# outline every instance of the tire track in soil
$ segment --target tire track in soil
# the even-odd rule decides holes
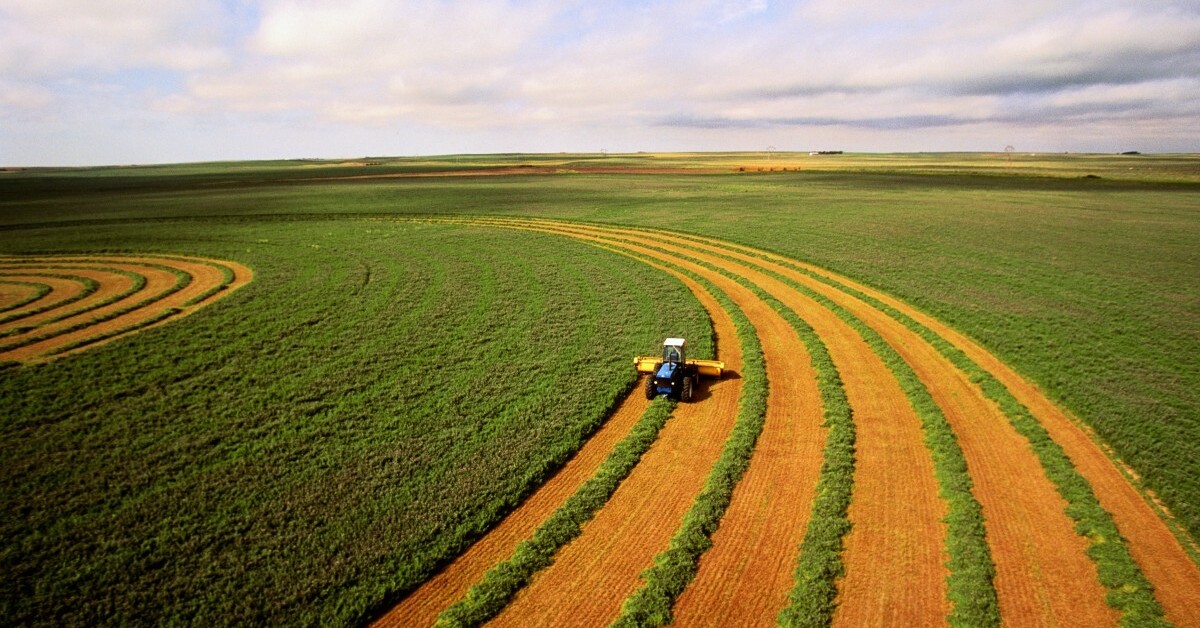
[[[496,526],[474,543],[469,549],[407,596],[373,624],[380,628],[432,626],[439,613],[463,597],[472,585],[476,584],[492,566],[511,557],[517,546],[532,536],[535,530],[590,478],[619,441],[625,437],[649,405],[639,386],[635,386],[616,410],[565,465]]]
[[[1155,589],[1155,596],[1163,607],[1167,620],[1178,626],[1200,626],[1200,567],[1193,560],[1153,506],[1123,474],[1117,465],[1079,424],[1036,387],[975,342],[944,324],[895,298],[830,271],[792,260],[787,261],[866,294],[900,311],[931,330],[965,353],[974,362],[997,378],[1034,416],[1064,450],[1081,475],[1090,483],[1102,507],[1111,514],[1122,536],[1128,539],[1129,551]]]
[[[718,348],[730,374],[718,381],[702,380],[698,403],[680,404],[651,447],[606,504],[583,527],[581,535],[559,551],[552,565],[538,573],[489,626],[519,626],[596,625],[609,623],[618,616],[621,603],[641,584],[639,573],[650,565],[655,554],[664,549],[703,485],[707,471],[719,456],[736,418],[741,383],[734,374],[741,370],[741,353],[732,319],[704,289],[687,277],[676,275],[695,293],[712,318]]]
[[[983,507],[988,542],[997,571],[995,583],[1002,618],[1017,625],[1116,625],[1120,614],[1104,602],[1105,589],[1100,585],[1095,564],[1086,554],[1088,541],[1074,532],[1074,522],[1064,513],[1067,504],[1044,474],[1037,456],[995,403],[987,399],[975,384],[932,346],[889,316],[865,303],[795,271],[732,252],[732,257],[773,270],[821,293],[848,309],[885,338],[915,371],[951,424],[962,448],[975,486],[973,493]],[[789,287],[759,284],[786,303],[776,290],[795,291]],[[798,312],[828,311],[814,302]],[[823,340],[828,335],[811,320]]]

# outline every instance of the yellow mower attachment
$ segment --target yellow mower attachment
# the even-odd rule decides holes
[[[724,366],[723,361],[698,359],[686,359],[685,364],[689,366],[695,366],[702,376],[717,378],[721,378],[723,374]],[[636,370],[640,373],[655,373],[657,365],[661,364],[661,357],[657,356],[636,356],[633,361]]]
[[[685,340],[678,338],[668,338],[663,342],[663,356],[636,356],[633,362],[635,369],[640,373],[650,374],[645,383],[645,394],[649,400],[661,395],[667,395],[674,399],[690,402],[702,376],[720,378],[724,370],[724,363],[716,360],[687,359],[684,348]]]

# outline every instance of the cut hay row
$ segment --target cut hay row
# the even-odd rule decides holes
[[[552,563],[554,554],[562,547],[580,534],[582,527],[608,499],[645,453],[669,418],[675,406],[674,401],[659,399],[648,406],[640,419],[621,442],[617,444],[594,474],[526,540],[522,542],[508,559],[492,567],[478,584],[472,586],[464,597],[439,615],[437,625],[452,626],[482,624],[500,612],[535,573]],[[627,399],[639,399],[636,389]]]
[[[525,219],[452,220],[475,224],[555,233],[684,267],[704,282],[732,282],[719,287],[726,296],[748,290],[734,306],[747,312],[748,321],[763,343],[772,394],[782,389],[769,373],[787,359],[771,359],[768,345],[808,333],[827,346],[829,365],[813,370],[820,361],[801,348],[791,360],[807,366],[804,378],[824,377],[824,391],[840,373],[847,405],[839,416],[855,420],[847,442],[845,430],[836,442],[824,443],[822,486],[828,488],[840,472],[841,502],[836,489],[802,500],[801,536],[810,513],[828,532],[810,530],[801,551],[794,542],[781,561],[795,573],[781,599],[774,592],[773,579],[728,566],[753,564],[755,549],[788,536],[762,523],[779,516],[762,486],[772,481],[755,476],[760,467],[768,478],[789,466],[772,459],[812,456],[812,441],[784,450],[766,444],[783,428],[773,427],[770,409],[759,442],[741,446],[749,459],[739,485],[740,471],[724,475],[728,499],[704,516],[711,526],[695,523],[691,514],[668,547],[664,540],[646,582],[627,602],[625,619],[633,623],[659,623],[674,618],[690,625],[744,611],[759,621],[852,624],[874,618],[960,625],[1086,621],[1089,624],[1156,622],[1165,609],[1167,619],[1181,625],[1195,624],[1200,572],[1155,512],[1094,442],[1031,386],[973,343],[912,308],[839,276],[776,255],[709,239],[649,230]],[[628,483],[500,615],[500,623],[584,621],[606,623],[615,619],[610,600],[633,590],[612,584],[610,555],[635,540],[637,527],[611,522],[598,526],[609,511],[639,516],[631,505],[648,503],[631,493],[661,489],[637,483]],[[907,499],[895,491],[919,477],[940,479]],[[935,567],[931,580],[912,562],[917,545],[931,548],[922,564]],[[823,392],[820,400],[807,403],[828,416],[837,397]],[[623,571],[638,560],[651,568],[644,547],[620,561]],[[758,510],[741,511],[740,496],[758,494]],[[810,610],[780,614],[788,604],[786,593]],[[825,437],[823,429],[807,429],[819,452]],[[760,608],[749,609],[736,600],[757,596]],[[772,317],[785,319],[788,331],[768,324]],[[1093,483],[1106,487],[1087,502]],[[705,474],[707,466],[697,464],[692,474]],[[845,535],[846,512],[854,528]]]
[[[859,490],[858,536],[850,538],[851,559],[856,548],[877,564],[891,565],[891,569],[855,569],[847,586],[858,584],[871,595],[848,594],[841,611],[851,624],[890,612],[893,620],[923,624],[940,621],[950,610],[944,595],[939,595],[946,572],[940,564],[943,534],[928,534],[931,528],[938,529],[938,495],[933,469],[920,437],[920,424],[910,414],[907,427],[918,432],[906,438],[895,433],[896,421],[869,424],[863,428],[863,449],[874,448],[861,454],[864,469],[877,471],[865,479],[870,489]],[[799,544],[800,536],[780,549],[771,543],[761,545],[738,538],[717,551],[732,556],[725,561],[741,562],[763,554],[776,558],[778,578],[769,606],[757,609],[757,617],[770,618],[781,609],[791,581],[791,569],[778,569],[783,563],[776,557],[791,555]],[[729,270],[723,260],[676,246],[664,238],[642,238],[628,232],[620,234],[644,246],[652,246],[664,257],[690,260],[705,272],[736,278],[735,282],[751,285],[749,298],[767,309],[770,298],[745,277],[761,282],[764,278],[748,273],[740,277]],[[751,600],[763,597],[763,591],[744,590],[738,595],[739,577],[713,581],[709,599],[731,599],[748,612]],[[913,482],[914,477],[895,474],[893,468],[918,468],[923,464],[929,472],[918,475],[924,482]],[[921,499],[931,505],[899,511],[910,519],[897,518],[896,497],[914,505]],[[779,475],[770,481],[809,484],[810,478]],[[803,440],[793,444],[784,455],[803,457]],[[760,502],[753,506],[753,518],[772,515]],[[890,412],[905,407],[905,397],[897,394]],[[704,616],[703,601],[692,608],[698,617]],[[924,553],[913,551],[914,539],[923,542]],[[803,350],[793,353],[792,361],[805,360]],[[876,382],[894,379],[885,370]],[[863,499],[868,490],[874,490],[875,500]],[[819,437],[810,430],[805,440],[814,441]],[[758,320],[768,317],[761,310],[755,313]],[[575,233],[593,233],[583,227]],[[980,593],[975,596],[985,600],[990,596]],[[990,589],[990,582],[983,582],[984,589]],[[816,483],[814,467],[811,483]],[[912,590],[923,592],[914,597]],[[799,507],[808,508],[808,500]],[[866,501],[872,508],[861,507]]]
[[[50,294],[52,287],[45,283],[38,281],[22,281],[18,279],[0,281],[0,314],[25,307],[32,304]]]
[[[49,294],[25,308],[12,310],[0,322],[0,362],[26,362],[42,360],[98,345],[194,311],[249,281],[252,272],[243,266],[229,262],[173,256],[86,255],[9,257],[0,259],[0,280],[40,282],[50,287]],[[71,289],[71,283],[81,285],[82,289]]]
[[[6,333],[22,325],[9,323],[25,319],[61,308],[87,297],[96,292],[100,287],[100,283],[93,279],[81,276],[44,273],[30,275],[20,274],[10,274],[6,272],[0,276],[15,280],[25,280],[49,287],[49,291],[45,297],[13,310],[0,317],[0,330]]]
[[[657,440],[596,516],[583,527],[582,534],[556,554],[553,564],[535,575],[531,581],[493,621],[496,626],[525,626],[532,616],[547,624],[606,623],[618,617],[623,602],[641,585],[639,574],[653,562],[654,555],[666,548],[704,484],[706,472],[717,461],[734,427],[743,381],[734,377],[702,384],[700,397],[707,397],[704,403],[679,404],[672,420],[662,429]],[[684,275],[682,279],[709,312],[721,359],[733,373],[743,370],[743,358],[733,318],[706,292]]]

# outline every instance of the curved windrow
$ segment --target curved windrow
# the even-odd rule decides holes
[[[53,256],[0,256],[0,362],[35,362],[90,348],[190,313],[215,301],[250,281],[253,273],[243,265],[231,262],[192,257],[156,255],[57,255]]]
[[[618,619],[616,605],[595,603],[619,588],[631,623],[709,623],[724,616],[757,622],[858,624],[869,619],[894,623],[981,625],[1020,623],[1154,624],[1162,618],[1183,625],[1200,621],[1200,571],[1152,508],[1102,451],[1034,388],[973,342],[901,302],[829,272],[772,254],[716,240],[656,230],[519,218],[478,218],[464,222],[558,234],[621,252],[661,268],[679,268],[717,292],[721,316],[745,314],[746,324],[737,332],[754,334],[763,347],[765,369],[744,372],[746,385],[768,391],[761,436],[750,444],[746,471],[727,476],[716,500],[695,481],[718,476],[711,457],[670,483],[695,503],[684,522],[668,517],[678,529],[670,543],[657,533],[657,557],[651,562],[643,527],[610,525],[654,504],[645,497],[662,486],[640,481],[672,447],[670,438],[655,442],[610,500],[498,614],[499,623],[573,621],[606,624]],[[714,418],[702,422],[674,419],[667,428],[695,437],[715,423],[729,425],[733,407],[680,406],[684,413],[706,412]],[[629,573],[642,569],[637,592],[611,581],[617,566]],[[631,564],[634,546],[646,550]]]

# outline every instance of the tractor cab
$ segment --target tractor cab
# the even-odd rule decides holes
[[[645,381],[645,394],[648,399],[653,399],[661,395],[666,395],[678,400],[691,401],[701,376],[720,378],[724,369],[724,363],[716,360],[686,360],[685,340],[681,338],[668,338],[663,342],[661,358],[653,356],[635,356],[633,363],[636,371],[650,375]]]
[[[685,363],[685,359],[684,348],[685,340],[678,338],[668,338],[664,341],[663,350],[663,356],[662,363],[667,364],[673,363],[680,364]]]

